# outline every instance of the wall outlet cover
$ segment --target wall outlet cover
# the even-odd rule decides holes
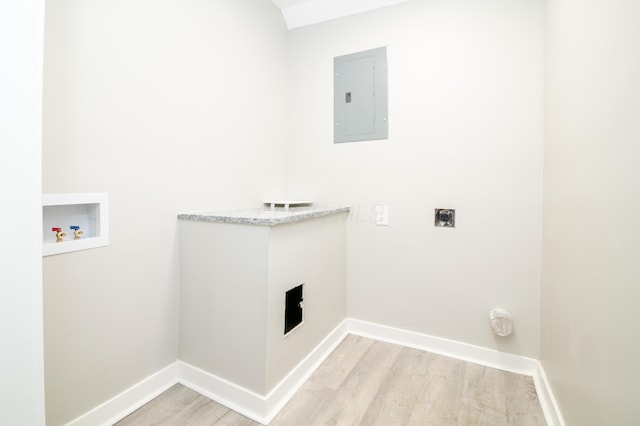
[[[388,226],[389,224],[389,216],[388,205],[380,205],[376,206],[376,225],[379,226]]]

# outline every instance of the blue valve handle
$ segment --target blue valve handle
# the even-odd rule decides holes
[[[70,229],[75,230],[81,229],[80,228],[80,226],[70,226]]]

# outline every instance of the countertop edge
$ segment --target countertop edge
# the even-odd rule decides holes
[[[280,210],[277,212],[290,213],[290,215],[276,218],[270,218],[252,217],[249,215],[238,216],[233,214],[234,210],[225,211],[210,212],[204,213],[183,213],[177,215],[178,220],[195,222],[216,223],[239,224],[266,226],[272,226],[301,221],[337,214],[350,212],[350,206],[332,207],[319,206],[311,209],[307,209],[299,211],[292,209],[288,211]],[[269,209],[255,209],[256,212],[269,212]],[[248,211],[251,209],[242,209],[242,211]]]

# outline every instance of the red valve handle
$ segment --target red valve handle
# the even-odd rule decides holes
[[[63,230],[60,228],[52,228],[52,231],[56,232],[60,232]]]

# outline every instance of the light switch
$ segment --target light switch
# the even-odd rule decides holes
[[[388,205],[380,205],[376,206],[376,225],[379,226],[388,226],[389,224],[389,216]]]

